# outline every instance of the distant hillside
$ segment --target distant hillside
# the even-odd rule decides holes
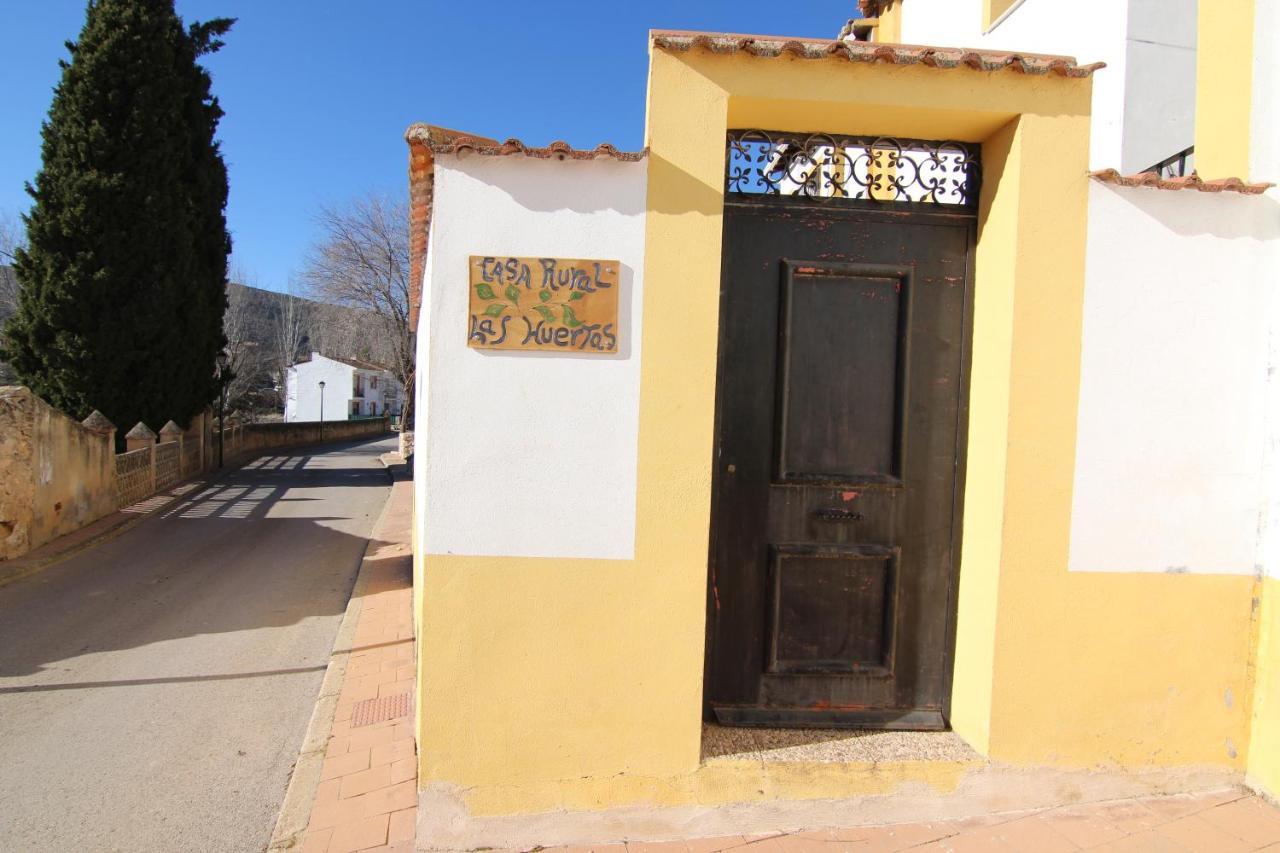
[[[380,319],[371,312],[323,303],[283,293],[232,283],[228,286],[229,309],[223,320],[237,379],[229,389],[229,401],[234,409],[261,415],[280,410],[278,387],[288,366],[314,350],[332,356],[384,363],[389,361],[387,336]],[[11,267],[0,265],[0,327],[16,310],[17,283]],[[0,361],[0,385],[18,381],[6,363]]]
[[[323,303],[293,295],[232,283],[228,287],[229,306],[224,319],[224,328],[236,378],[227,393],[232,409],[259,416],[282,412],[281,392],[285,372],[290,365],[313,352],[341,358],[351,358],[386,364],[389,359],[388,337],[381,318],[369,311]]]
[[[266,349],[276,345],[284,324],[290,322],[289,311],[293,310],[301,330],[299,356],[315,350],[330,355],[383,363],[388,359],[385,337],[380,319],[370,311],[323,303],[297,296],[235,283],[228,283],[229,308],[224,327],[231,342],[250,341]]]

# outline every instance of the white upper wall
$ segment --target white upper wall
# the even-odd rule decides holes
[[[389,404],[393,405],[397,386],[390,374],[384,371],[360,369],[341,361],[329,358],[317,353],[312,353],[310,360],[293,365],[286,375],[286,393],[284,421],[321,421],[321,408],[324,421],[345,421],[352,413],[352,402],[358,402],[360,407],[359,415],[384,414]],[[364,376],[364,394],[360,397],[354,396],[356,374]],[[326,382],[322,396],[319,386],[320,381]],[[378,379],[377,388],[371,387],[374,376]]]
[[[346,421],[349,413],[349,401],[352,396],[352,381],[353,367],[313,353],[311,360],[297,364],[290,368],[287,377],[285,421],[321,421],[321,396],[319,381],[325,381],[323,397],[323,420],[328,421]]]
[[[1280,374],[1271,377],[1280,304],[1280,205],[1273,198],[1115,187],[1091,183],[1077,449],[1069,567],[1076,571],[1254,573],[1263,563],[1276,572],[1275,549],[1259,531],[1267,528],[1268,505],[1280,500],[1280,483],[1263,472],[1278,446],[1277,395]]]
[[[634,558],[636,481],[646,182],[646,164],[608,161],[558,161],[529,158],[442,155],[436,161],[432,223],[418,340],[418,448],[416,466],[419,534],[425,553],[481,556],[628,559]],[[621,263],[619,303],[619,353],[615,356],[482,350],[467,347],[470,255],[618,259]]]
[[[1280,0],[1256,0],[1255,10],[1250,147],[1250,180],[1280,184]]]
[[[904,43],[1069,55],[1084,63],[1104,61],[1108,67],[1094,74],[1090,165],[1094,169],[1114,167],[1130,173],[1144,168],[1193,144],[1196,0],[1025,0],[991,31],[984,33],[983,0],[902,0],[902,39]]]
[[[1118,168],[1126,174],[1138,172],[1194,144],[1195,130],[1197,0],[1130,0],[1126,45],[1124,109],[1121,155]]]
[[[1250,180],[1280,183],[1280,54],[1277,50],[1277,35],[1280,31],[1280,0],[1256,0],[1255,8],[1250,161]],[[1269,491],[1265,516],[1261,528],[1259,560],[1266,575],[1280,579],[1280,297],[1271,304],[1268,374],[1272,379],[1268,386],[1263,478]],[[1264,267],[1263,274],[1275,288],[1280,289],[1280,251],[1275,251],[1269,266]],[[1266,194],[1272,222],[1280,221],[1280,189],[1273,188]]]

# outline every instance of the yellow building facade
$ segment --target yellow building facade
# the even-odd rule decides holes
[[[423,235],[415,565],[419,647],[418,733],[422,836],[444,845],[580,842],[778,828],[830,809],[864,820],[937,815],[1253,783],[1273,795],[1280,791],[1280,578],[1259,571],[1095,571],[1075,545],[1081,516],[1082,374],[1087,374],[1092,277],[1106,247],[1094,249],[1095,207],[1162,191],[1100,183],[1089,169],[1093,67],[1061,58],[730,35],[652,33],[644,158],[619,158],[609,151],[533,150],[426,127],[410,130]],[[953,141],[980,146],[982,170],[972,254],[972,294],[957,581],[945,720],[973,754],[936,760],[924,755],[877,762],[706,760],[703,751],[708,589],[725,219],[726,135],[740,129]],[[464,251],[619,258],[630,271],[632,345],[612,367],[628,396],[618,405],[621,445],[599,445],[601,457],[625,459],[600,522],[617,541],[555,546],[555,525],[537,548],[466,533],[450,513],[470,500],[451,448],[454,409],[481,418],[502,385],[484,384],[500,370],[550,371],[549,359],[506,362],[467,351],[452,293]],[[1213,197],[1246,211],[1258,270],[1275,252],[1276,199],[1255,183],[1275,176],[1249,171],[1253,91],[1240,82],[1248,51],[1201,50],[1196,159],[1242,181]],[[581,215],[548,228],[540,250],[498,246],[462,197],[484,186],[504,189],[493,205],[517,203],[536,233],[538,217]],[[639,201],[534,199],[557,168],[625,195],[635,184]],[[557,243],[565,229],[590,236],[603,216],[617,245]],[[502,519],[503,474],[475,501],[477,511]],[[881,9],[880,35],[898,31],[912,0]],[[567,381],[596,381],[582,360],[565,365]],[[505,466],[500,448],[487,457],[497,472]],[[1219,18],[1201,37],[1222,38]]]

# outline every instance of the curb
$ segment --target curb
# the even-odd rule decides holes
[[[382,526],[391,502],[391,491],[371,531],[342,621],[339,626],[319,693],[300,748],[267,850],[282,851],[296,848],[308,826],[320,779],[326,751],[345,677],[350,649],[363,607],[364,593],[370,578],[369,558],[375,542],[375,534]],[[392,484],[403,477],[404,464],[389,461],[386,454],[380,458]]]

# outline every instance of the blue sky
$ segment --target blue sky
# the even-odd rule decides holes
[[[421,120],[500,138],[516,136],[533,145],[561,138],[581,147],[607,140],[625,149],[642,145],[649,27],[831,37],[854,12],[857,0],[813,0],[781,5],[763,0],[633,0],[607,4],[585,0],[480,3],[455,0],[376,0],[360,3],[314,0],[177,0],[178,11],[187,21],[222,16],[239,18],[224,50],[207,60],[226,114],[220,133],[232,183],[228,214],[237,261],[261,286],[284,290],[315,237],[313,218],[317,207],[371,192],[404,192],[406,177],[405,127]],[[75,38],[84,20],[84,0],[20,0],[7,4],[0,38],[2,109],[0,113],[0,216],[15,216],[30,204],[22,186],[39,168],[39,128],[48,108],[65,40]]]

